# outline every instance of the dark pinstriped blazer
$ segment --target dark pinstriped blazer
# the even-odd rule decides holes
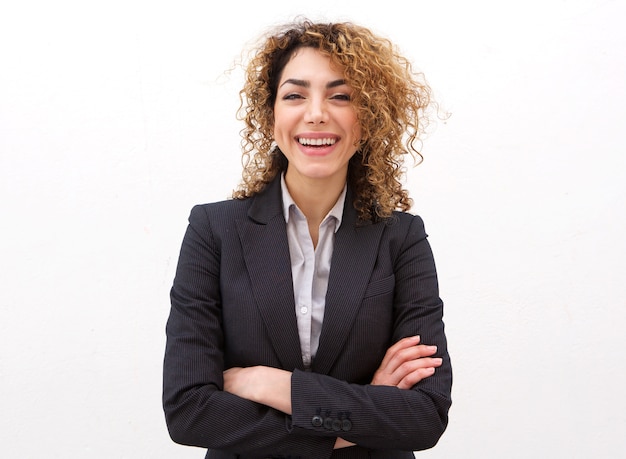
[[[452,373],[447,348],[435,266],[421,218],[398,212],[388,222],[360,223],[348,192],[342,223],[336,234],[321,337],[311,371],[304,371],[299,344],[286,227],[281,205],[280,179],[276,179],[260,194],[247,200],[231,200],[194,207],[190,216],[171,293],[171,310],[166,329],[167,340],[164,364],[163,404],[170,436],[178,443],[208,448],[207,458],[233,459],[264,458],[366,458],[405,459],[414,457],[411,451],[429,448],[436,444],[446,427],[451,398]],[[368,385],[389,346],[403,337],[420,334],[424,344],[436,344],[444,364],[411,390]],[[223,391],[223,370],[231,366],[267,365],[292,371],[292,416]],[[359,446],[332,451],[337,435]]]

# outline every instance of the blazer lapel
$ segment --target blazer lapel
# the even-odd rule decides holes
[[[249,219],[236,222],[243,250],[243,254],[260,314],[268,331],[269,338],[283,368],[290,370],[297,368],[304,370],[296,321],[290,258],[284,217],[282,211],[280,180],[278,179],[272,182],[265,191],[255,197],[248,213]]]
[[[324,317],[318,350],[313,363],[313,371],[324,374],[329,372],[337,357],[341,353],[359,308],[377,258],[379,242],[384,228],[384,224],[358,224],[356,211],[348,194],[341,226],[336,234],[326,299]]]

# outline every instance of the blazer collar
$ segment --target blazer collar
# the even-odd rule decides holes
[[[271,181],[263,191],[252,198],[252,203],[248,212],[248,216],[254,221],[260,224],[267,224],[278,215],[282,215],[282,201],[280,175]]]
[[[243,255],[258,309],[267,330],[271,345],[283,368],[292,371],[297,368],[304,370],[298,336],[290,258],[285,221],[283,216],[280,183],[279,178],[272,181],[263,192],[253,197],[248,213],[248,218],[237,221],[237,228],[242,246]]]

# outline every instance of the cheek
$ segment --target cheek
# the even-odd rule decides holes
[[[273,123],[272,128],[275,134],[277,134],[280,132],[284,132],[288,127],[289,123],[289,119],[284,112],[279,110],[280,111],[274,111]]]
[[[282,124],[280,122],[280,118],[279,120],[276,116],[274,119],[273,126],[272,124],[271,129],[273,133],[275,139],[279,137],[281,132],[281,128]]]
[[[354,143],[355,147],[358,147],[361,140],[361,133],[362,135],[360,123],[356,120],[353,126],[352,130],[352,134],[354,139]]]
[[[354,108],[345,118],[346,125],[351,125],[350,131],[352,135],[356,141],[360,140],[361,136],[361,125],[358,116],[357,112]]]
[[[282,149],[286,148],[286,145],[289,140],[291,131],[288,118],[286,118],[284,113],[275,112],[273,124],[271,128],[273,135],[273,139],[279,146]]]

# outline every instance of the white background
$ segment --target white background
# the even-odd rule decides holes
[[[241,72],[227,73],[243,48],[267,27],[301,13],[314,19],[353,20],[391,38],[427,77],[451,118],[438,124],[424,144],[425,163],[410,170],[407,184],[415,200],[414,211],[424,217],[437,261],[455,378],[449,429],[435,448],[416,456],[427,458],[617,458],[626,451],[626,375],[624,350],[626,321],[626,196],[624,135],[626,116],[626,5],[622,0],[466,1],[230,1],[24,1],[3,2],[0,11],[0,452],[1,458],[202,458],[203,450],[176,445],[167,436],[160,401],[164,327],[169,307],[168,295],[189,210],[194,204],[226,198],[240,178],[239,125],[235,118]]]

